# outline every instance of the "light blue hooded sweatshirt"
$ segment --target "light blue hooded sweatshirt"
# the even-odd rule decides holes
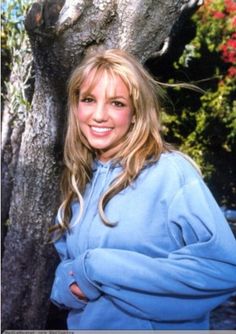
[[[101,220],[98,211],[98,202],[101,195],[121,171],[121,166],[113,166],[111,162],[105,163],[95,162],[93,177],[84,194],[85,207],[81,221],[76,224],[79,213],[79,204],[75,201],[72,205],[71,230],[62,237],[55,244],[61,260],[57,268],[50,298],[56,305],[70,309],[67,321],[68,329],[81,330],[184,330],[209,329],[209,312],[228,298],[236,291],[236,241],[218,205],[196,169],[180,153],[163,153],[158,161],[144,168],[136,180],[128,187],[113,197],[106,206],[105,213],[109,220],[118,223],[113,227],[106,226]],[[76,282],[87,297],[88,301],[81,300],[71,293],[69,287],[72,282]]]

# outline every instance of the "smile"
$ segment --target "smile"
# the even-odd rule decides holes
[[[99,127],[91,126],[91,130],[98,133],[104,133],[108,132],[112,130],[112,128],[106,127]]]

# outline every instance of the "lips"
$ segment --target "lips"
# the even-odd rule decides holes
[[[103,134],[101,133],[106,133],[110,132],[113,128],[109,127],[100,127],[92,126],[90,127],[93,132],[99,133]]]

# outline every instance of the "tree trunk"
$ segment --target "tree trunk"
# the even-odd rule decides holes
[[[24,131],[25,121],[29,110],[33,92],[32,63],[32,55],[30,51],[29,42],[25,35],[21,44],[22,49],[20,52],[17,50],[13,50],[13,54],[9,56],[5,62],[5,77],[3,72],[3,74],[5,81],[2,85],[3,90],[4,100],[1,106],[2,130],[2,134],[1,143],[2,147],[1,174],[2,188],[5,190],[2,192],[1,203],[2,211],[1,209],[2,232],[1,238],[4,239],[7,229],[7,223],[9,216],[9,211],[14,178],[21,142],[21,138]],[[9,76],[6,72],[10,67],[7,63],[11,63],[11,69]],[[3,242],[2,244],[2,251],[3,249]]]
[[[48,299],[54,274],[57,258],[52,245],[48,244],[47,229],[52,224],[59,202],[59,180],[61,168],[63,139],[66,116],[66,81],[73,67],[78,64],[85,53],[88,49],[100,46],[107,48],[123,48],[134,54],[143,62],[152,57],[160,56],[166,51],[175,30],[180,24],[185,14],[198,6],[201,1],[173,0],[164,1],[140,0],[81,0],[65,1],[47,0],[39,1],[33,5],[26,18],[25,24],[30,38],[34,58],[35,76],[35,87],[31,110],[25,120],[19,151],[17,163],[14,168],[15,172],[14,182],[7,199],[11,198],[9,214],[9,228],[5,239],[2,269],[2,329],[44,329],[46,323],[49,303]],[[3,209],[8,217],[8,208],[6,202]],[[7,168],[10,162],[6,159],[5,164]]]

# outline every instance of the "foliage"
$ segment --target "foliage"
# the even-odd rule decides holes
[[[185,46],[184,51],[177,61],[172,64],[171,76],[185,82],[187,78],[192,81],[198,82],[199,86],[205,90],[204,95],[178,89],[168,91],[176,108],[169,109],[163,116],[165,126],[164,133],[169,141],[177,142],[181,150],[187,153],[195,159],[202,169],[205,178],[221,205],[236,206],[234,201],[236,189],[235,179],[236,153],[236,104],[235,99],[236,69],[236,35],[235,31],[236,23],[236,3],[232,0],[206,0],[204,5],[192,17],[191,27],[195,27],[195,37]]]
[[[28,111],[30,107],[26,93],[29,83],[32,67],[32,59],[29,41],[24,28],[24,17],[31,2],[28,0],[23,0],[19,1],[15,0],[9,0],[1,2],[1,17],[2,21],[1,32],[2,47],[1,50],[3,74],[1,83],[3,94],[3,98],[9,102],[10,111],[12,114],[17,112],[19,117],[21,111],[27,109]],[[9,81],[8,79],[11,72],[11,78]]]

